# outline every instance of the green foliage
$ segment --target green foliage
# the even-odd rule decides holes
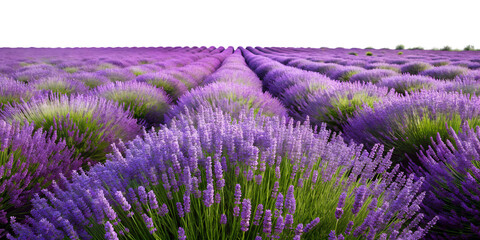
[[[405,48],[405,46],[401,44],[397,45],[395,49],[398,50],[404,50]]]
[[[78,71],[78,69],[74,67],[67,67],[63,69],[65,72],[70,73],[74,73]]]
[[[439,50],[443,51],[452,51],[452,48],[451,47],[447,45],[448,46],[445,46]]]
[[[367,53],[366,51],[366,56],[373,56],[373,53],[369,51]]]
[[[320,112],[314,116],[310,116],[313,118],[320,117],[319,121],[327,123],[333,130],[339,131],[342,129],[342,125],[346,122],[348,118],[352,116],[358,110],[362,109],[365,104],[371,107],[376,102],[381,100],[375,96],[371,96],[364,92],[357,92],[353,94],[347,94],[333,98],[330,103],[330,106],[324,106],[328,110],[325,112]],[[324,111],[323,108],[320,108],[321,111]]]
[[[396,54],[400,55],[403,55],[403,52],[399,52]]]
[[[418,47],[420,46],[417,47],[409,48],[409,50],[424,50],[424,48],[422,47]]]
[[[358,55],[356,52],[349,52],[349,55],[359,56]]]
[[[474,51],[475,49],[476,48],[472,45],[467,45],[464,49],[464,51]]]

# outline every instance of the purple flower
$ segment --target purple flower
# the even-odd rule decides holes
[[[303,230],[303,232],[307,233],[308,232],[317,225],[320,221],[320,220],[318,217],[316,218],[309,223],[307,224]]]
[[[190,211],[191,203],[190,194],[185,193],[183,196],[183,199],[184,203],[183,201],[184,209],[185,213],[189,213]]]
[[[169,213],[167,205],[164,203],[161,208],[160,211],[160,215],[163,216],[164,216]]]
[[[262,177],[263,178],[261,174],[257,174],[259,175],[255,175],[255,181],[257,185],[261,185],[262,181]]]
[[[117,234],[114,229],[112,224],[108,221],[105,224],[105,231],[106,231],[105,235],[105,239],[110,240],[118,240]]]
[[[220,223],[224,225],[227,223],[227,218],[225,214],[222,214],[220,218]]]
[[[352,222],[351,220],[347,225],[345,232],[345,235],[348,235],[346,236],[350,235],[352,228],[354,224],[353,220]]]
[[[285,226],[285,222],[284,221],[283,216],[279,216],[277,219],[276,225],[275,228],[275,235],[279,237],[281,234]]]
[[[329,234],[328,240],[337,240],[337,239],[336,235],[335,230],[331,230],[331,232]]]
[[[294,220],[293,215],[289,214],[287,214],[285,218],[285,226],[289,226],[290,229],[292,229],[292,224],[293,226]]]
[[[241,186],[240,184],[236,184],[235,189],[234,196],[235,202],[233,203],[237,204],[240,204],[241,202],[240,203],[242,193],[241,192]]]
[[[299,223],[295,229],[295,234],[296,236],[300,236],[303,232],[303,224]]]
[[[243,109],[253,109],[257,111],[261,110],[262,114],[269,116],[278,115],[287,116],[287,111],[276,98],[274,98],[269,94],[261,91],[253,90],[248,86],[232,83],[218,82],[202,87],[193,89],[182,96],[178,99],[177,104],[168,114],[168,118],[172,119],[180,114],[184,113],[185,109],[189,109],[189,112],[194,112],[198,111],[200,107],[209,106],[222,109],[222,110],[230,113],[234,116],[238,116]]]
[[[398,73],[394,71],[386,69],[371,69],[373,70],[369,70],[357,73],[351,76],[349,80],[351,82],[369,82],[375,84],[381,81],[382,78],[398,75]]]
[[[143,186],[139,186],[137,190],[138,190],[138,194],[140,199],[140,202],[145,205],[147,205],[147,196],[148,198],[145,188]]]
[[[203,193],[204,199],[204,203],[206,207],[210,207],[214,202],[214,188],[212,184],[210,183],[207,184],[207,188],[208,189],[204,190],[204,195]]]
[[[152,209],[157,210],[159,208],[158,205],[158,204],[155,193],[152,191],[154,190],[150,190],[148,193],[148,197],[150,206]]]
[[[235,217],[239,217],[240,215],[240,207],[237,205],[236,205],[233,210],[233,214]]]
[[[152,218],[147,215],[144,213],[143,215],[142,213],[142,217],[146,225],[147,229],[149,229],[150,233],[152,234],[157,230],[154,225]]]
[[[179,227],[178,232],[178,239],[181,240],[186,240],[185,230],[181,227]]]
[[[263,206],[262,204],[258,204],[257,207],[254,219],[253,224],[254,225],[258,226],[260,223],[261,218],[263,214]]]
[[[75,94],[82,94],[88,91],[88,88],[82,82],[73,80],[63,77],[56,76],[58,77],[53,77],[45,78],[34,81],[29,84],[38,90],[49,91],[53,93],[70,95]]]
[[[215,196],[215,203],[218,203],[216,204],[220,203],[222,198],[220,193],[216,193]]]
[[[294,195],[294,186],[292,185],[290,185],[288,189],[285,201],[285,207],[288,211],[290,214],[294,214],[296,209],[296,203]]]
[[[267,234],[268,237],[272,232],[272,221],[271,216],[272,218],[271,210],[267,209],[265,212],[265,215],[263,225],[263,232]]]
[[[275,207],[276,211],[275,209],[275,217],[280,217],[278,216],[282,215],[283,203],[284,198],[282,193],[279,193],[276,200]]]
[[[344,210],[343,212],[343,208],[336,208],[335,215],[335,216],[337,220],[340,219],[343,214]]]
[[[279,183],[277,180],[274,184],[274,188],[273,186],[271,197],[274,198],[278,197],[277,196],[277,194],[279,187]]]
[[[249,224],[251,213],[251,203],[250,199],[244,199],[242,203],[241,222],[241,230],[245,232],[246,230],[247,232],[249,228]]]
[[[356,189],[355,200],[352,207],[352,213],[355,215],[360,211],[361,207],[362,207],[366,197],[367,191],[368,190],[366,186],[364,184]]]
[[[176,202],[176,205],[179,216],[182,218],[185,216],[184,210],[181,202]]]

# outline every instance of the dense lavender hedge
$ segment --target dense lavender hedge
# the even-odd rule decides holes
[[[222,111],[202,108],[192,115],[188,112],[171,122],[170,127],[147,133],[126,144],[121,143],[105,164],[95,165],[90,171],[74,173],[71,181],[63,180],[50,191],[44,190],[42,198],[37,194],[33,200],[32,220],[24,224],[13,222],[12,226],[19,238],[60,238],[67,236],[72,239],[83,239],[100,238],[115,239],[119,237],[148,239],[161,238],[215,239],[226,238],[232,239],[277,238],[316,239],[334,235],[341,237],[367,237],[421,239],[436,220],[436,217],[423,228],[416,225],[423,215],[417,213],[424,194],[419,192],[423,180],[413,182],[413,175],[407,176],[394,170],[389,172],[391,152],[383,157],[383,147],[377,145],[369,152],[356,145],[348,145],[339,137],[322,127],[319,132],[313,132],[308,123],[299,125],[285,119],[276,117],[272,118],[243,112],[233,122],[231,116]],[[382,174],[385,180],[375,179],[376,174]],[[405,224],[410,219],[415,219],[413,224]],[[374,221],[380,217],[385,221]]]

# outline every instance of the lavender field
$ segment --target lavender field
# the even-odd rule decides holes
[[[461,51],[321,48],[203,47],[165,47],[161,48],[61,48],[0,49],[0,238],[11,239],[267,239],[480,239],[480,51]]]

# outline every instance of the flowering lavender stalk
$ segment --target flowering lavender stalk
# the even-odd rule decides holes
[[[249,224],[251,213],[251,203],[250,199],[244,199],[242,203],[241,222],[241,230],[245,232],[246,231],[248,231],[249,227],[250,224]]]
[[[181,227],[179,227],[178,230],[178,239],[181,240],[186,240],[185,230]]]
[[[107,221],[105,224],[105,229],[106,233],[105,235],[105,239],[110,240],[118,240],[117,234],[114,229],[111,223]]]
[[[241,204],[240,199],[241,201],[241,186],[240,184],[236,184],[235,189],[234,197],[235,201],[234,204]]]
[[[179,216],[182,218],[186,215],[185,214],[182,204],[179,202],[177,202],[176,205]]]
[[[287,209],[288,213],[293,214],[295,213],[296,205],[296,203],[294,193],[294,186],[292,185],[290,185],[288,189],[288,190],[285,201],[285,208]]]
[[[284,198],[282,193],[279,193],[276,200],[275,207],[276,211],[275,209],[275,217],[277,217],[278,218],[281,214],[282,216],[282,212],[283,206]]]
[[[263,206],[262,204],[258,204],[257,207],[253,223],[253,225],[258,226],[260,223],[261,217],[262,219],[263,211]]]
[[[268,209],[265,211],[265,215],[263,225],[263,232],[268,235],[269,237],[272,232],[272,221],[271,217],[272,217],[271,211],[272,210]]]
[[[227,218],[225,214],[222,214],[220,218],[220,222],[223,226],[224,225],[227,223]]]

